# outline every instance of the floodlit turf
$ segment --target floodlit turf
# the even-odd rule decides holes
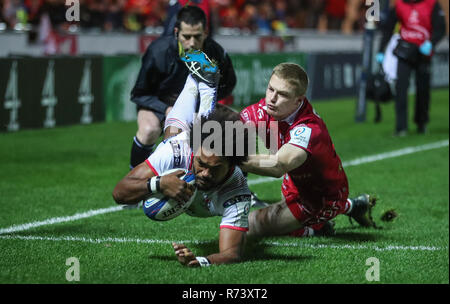
[[[117,181],[127,173],[132,138],[137,128],[133,122],[76,126],[44,130],[32,130],[0,134],[0,230],[14,226],[15,232],[0,233],[0,283],[69,283],[66,279],[66,258],[77,257],[80,263],[80,283],[295,283],[449,283],[449,163],[448,143],[442,147],[358,165],[349,166],[345,169],[349,179],[351,196],[366,192],[376,195],[379,199],[373,215],[381,229],[364,229],[351,225],[345,216],[337,217],[336,237],[299,239],[286,237],[272,238],[248,246],[244,263],[195,269],[185,268],[177,262],[170,244],[172,240],[185,241],[197,255],[205,255],[218,251],[218,226],[221,218],[198,219],[183,215],[169,222],[152,222],[139,210],[113,211],[81,219],[51,223],[45,220],[74,215],[115,206],[111,193]],[[350,99],[328,102],[314,103],[316,110],[326,122],[338,153],[344,162],[365,156],[449,140],[448,89],[434,90],[430,116],[429,135],[417,135],[411,118],[411,134],[403,138],[392,138],[394,121],[393,104],[383,105],[383,121],[378,124],[373,123],[373,104],[368,105],[367,123],[354,123],[355,101]],[[280,200],[280,180],[250,186],[261,198],[273,202]],[[380,265],[380,281],[366,281],[366,273],[370,266],[365,263],[369,257],[378,258]],[[380,222],[382,212],[394,208],[400,216],[391,223]],[[16,225],[41,222],[38,226],[16,229]]]

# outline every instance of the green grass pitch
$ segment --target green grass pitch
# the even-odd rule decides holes
[[[416,149],[438,142],[442,146],[370,162],[352,165],[345,169],[349,179],[351,197],[366,192],[376,195],[379,199],[373,215],[381,229],[366,229],[351,225],[345,215],[336,219],[336,236],[304,239],[285,237],[272,238],[250,244],[246,249],[244,263],[230,265],[216,265],[208,268],[188,269],[177,263],[170,241],[185,241],[198,256],[218,251],[219,218],[198,219],[183,215],[169,222],[154,222],[147,219],[141,210],[115,210],[98,215],[86,214],[88,210],[101,210],[115,206],[111,193],[117,181],[128,172],[129,155],[132,138],[136,130],[136,122],[64,127],[44,130],[30,130],[0,134],[0,283],[143,283],[148,284],[247,283],[251,284],[354,283],[358,284],[411,283],[449,283],[449,152],[448,147],[449,125],[449,93],[446,89],[433,91],[430,117],[429,134],[417,135],[412,121],[413,103],[410,104],[410,135],[403,138],[392,138],[394,122],[393,103],[383,105],[383,121],[377,124],[373,123],[374,112],[373,105],[368,103],[367,123],[354,123],[355,99],[347,99],[313,103],[317,111],[326,122],[338,153],[344,162],[367,156],[409,148]],[[280,199],[280,180],[251,185],[251,189],[266,201],[275,202]],[[80,264],[80,281],[66,281],[66,273],[70,266],[65,263],[69,257],[76,257]],[[367,281],[366,276],[370,266],[365,263],[371,256],[379,260],[379,281]],[[392,222],[387,223],[380,220],[382,213],[394,207],[399,216]],[[258,178],[250,175],[250,180]]]

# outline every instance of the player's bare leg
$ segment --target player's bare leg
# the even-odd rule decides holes
[[[156,115],[151,111],[144,109],[140,109],[138,113],[137,119],[138,125],[138,130],[136,134],[137,139],[144,145],[151,145],[155,143],[161,133],[160,121]]]
[[[285,235],[295,230],[299,229],[303,226],[293,215],[284,200],[264,208],[253,211],[249,214],[249,229],[247,236],[252,238],[257,237],[264,237],[280,235]]]
[[[153,152],[154,144],[158,138],[161,133],[161,129],[160,122],[159,118],[150,110],[141,108],[138,112],[137,122],[138,124],[138,130],[136,134],[133,139],[130,156],[130,169],[135,167],[144,161]]]

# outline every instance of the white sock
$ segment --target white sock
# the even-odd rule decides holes
[[[210,87],[206,84],[202,82],[198,82],[198,88],[200,95],[200,104],[198,114],[200,116],[208,116],[214,109],[216,104],[217,98],[217,87]]]
[[[164,130],[168,127],[171,126],[178,128],[184,131],[189,130],[189,125],[193,122],[193,118],[195,117],[196,108],[198,100],[198,85],[194,78],[189,74],[186,80],[185,85],[183,89],[177,99],[172,109],[167,116],[165,121]]]

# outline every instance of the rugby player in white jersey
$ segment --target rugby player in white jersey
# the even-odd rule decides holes
[[[235,126],[234,132],[229,133],[230,128],[225,129],[225,120],[229,118],[225,112],[218,110],[210,112],[208,120],[204,117],[195,121],[189,131],[185,131],[162,142],[150,157],[127,174],[116,186],[113,192],[113,197],[118,204],[135,204],[151,195],[148,185],[149,179],[175,168],[191,170],[195,175],[196,193],[193,186],[178,178],[184,174],[184,170],[177,171],[160,177],[159,192],[178,201],[188,201],[195,192],[192,204],[185,213],[198,217],[221,216],[219,240],[219,252],[203,257],[196,256],[192,251],[182,244],[172,244],[180,263],[187,266],[206,266],[213,264],[235,263],[241,261],[243,249],[248,228],[248,218],[251,197],[246,180],[239,166],[247,160],[248,150],[243,152],[239,151],[237,141],[243,139],[245,148],[248,136],[243,127],[239,128],[242,124]],[[208,123],[218,128],[203,127]]]
[[[172,109],[166,117],[164,128],[164,138],[166,139],[187,130],[197,116],[208,116],[214,108],[224,112],[224,119],[230,121],[235,121],[240,118],[239,113],[226,106],[216,103],[219,82],[221,75],[219,68],[203,51],[191,50],[182,55],[180,60],[184,61],[190,72],[186,80],[184,88],[178,97]],[[268,206],[268,204],[258,199],[255,193],[251,192],[251,206],[259,208]],[[246,172],[243,176],[247,177]]]

